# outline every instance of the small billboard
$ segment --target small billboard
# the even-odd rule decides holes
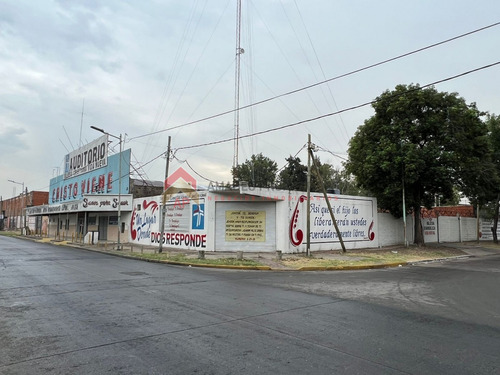
[[[89,143],[66,155],[65,158],[64,179],[66,179],[84,174],[85,173],[107,166],[108,146],[108,135],[103,135],[103,136]]]

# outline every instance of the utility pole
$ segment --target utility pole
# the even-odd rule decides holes
[[[27,235],[27,218],[26,214],[27,202],[28,189],[26,186],[25,190],[25,194],[23,200],[23,208],[24,226],[24,234]]]
[[[404,246],[408,248],[407,233],[407,217],[406,208],[405,187],[405,170],[404,157],[401,159],[403,160],[401,168],[402,178],[402,204],[403,218],[404,242]],[[403,142],[401,141],[400,146],[402,152],[403,146]]]
[[[403,212],[404,236],[404,246],[407,247],[408,247],[407,235],[407,219],[406,214],[407,216],[406,209],[405,189],[405,182],[404,175],[403,173],[402,188],[402,208]]]
[[[122,153],[122,133],[118,136],[111,134],[107,132],[102,129],[95,126],[90,126],[90,128],[119,140],[119,174],[118,183],[119,187],[118,192],[118,222],[117,245],[117,250],[121,250],[121,235],[120,237],[122,227],[121,218],[121,202],[122,180],[122,158],[123,160]]]
[[[311,160],[310,156],[311,146],[311,136],[312,135],[308,134],[308,141],[307,148],[308,152],[307,175],[307,197],[306,230],[306,255],[308,258],[311,254],[310,253],[310,202],[311,168]]]
[[[119,139],[119,177],[118,184],[119,182],[118,201],[118,227],[117,246],[117,250],[121,250],[121,232],[122,228],[121,217],[121,206],[122,202],[121,202],[122,180],[122,157],[123,159],[122,152],[122,135],[120,132]]]
[[[324,198],[327,204],[333,224],[335,228],[338,237],[342,248],[342,253],[346,253],[346,249],[343,241],[342,236],[337,224],[327,193],[322,179],[320,173],[320,171],[313,154],[312,147],[308,149],[308,153],[309,153],[316,171],[318,180],[320,184],[320,186],[323,192]]]
[[[240,55],[244,53],[244,49],[241,46],[241,0],[237,0],[236,30],[236,50],[235,73],[235,92],[234,133],[234,145],[233,168],[236,169],[239,163],[238,159],[239,145],[239,116],[240,84]]]
[[[480,230],[480,208],[479,203],[477,203],[476,216],[476,227],[477,241],[479,244],[480,236],[479,237]],[[497,200],[498,202],[498,197]]]
[[[4,216],[3,203],[3,199],[1,195],[0,197],[0,230],[3,230],[4,228]]]
[[[161,218],[160,228],[159,249],[159,253],[162,253],[163,247],[164,234],[165,226],[166,204],[166,197],[167,185],[169,169],[169,164],[171,148],[171,135],[168,138],[168,144],[166,156],[165,180],[164,186],[164,190],[162,195]]]

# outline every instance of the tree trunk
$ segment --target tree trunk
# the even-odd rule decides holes
[[[495,209],[493,221],[493,227],[491,228],[493,237],[493,242],[496,244],[498,244],[498,240],[497,231],[499,218],[500,200],[500,194],[498,194],[495,204]]]
[[[414,217],[414,234],[415,232],[414,240],[414,244],[418,245],[420,248],[420,246],[424,246],[424,239],[421,220],[421,209],[420,205],[416,205],[413,207]]]

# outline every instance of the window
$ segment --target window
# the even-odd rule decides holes
[[[109,225],[118,225],[118,216],[110,216],[109,219]]]

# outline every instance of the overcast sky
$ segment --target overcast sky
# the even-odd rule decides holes
[[[235,107],[236,0],[166,0],[144,1],[107,0],[70,1],[62,0],[1,0],[0,5],[0,193],[4,200],[20,193],[22,187],[7,180],[24,183],[28,190],[48,190],[49,179],[62,172],[64,155],[102,135],[89,127],[98,126],[112,134],[125,136],[124,148],[131,148],[133,165],[144,179],[163,180],[166,160],[158,156],[166,151],[168,135],[172,137],[175,159],[171,164],[171,172],[181,165],[208,179],[221,182],[230,181],[234,147],[232,142],[193,148],[186,147],[233,138],[234,113],[168,131],[163,130],[231,110]],[[500,1],[428,0],[413,1],[405,0],[242,0],[241,65],[240,106],[274,97],[459,35],[500,21]],[[240,135],[245,135],[315,118],[367,102],[399,84],[417,83],[422,85],[500,61],[500,25],[401,59],[243,110],[240,114]],[[287,156],[297,154],[305,162],[304,145],[310,132],[313,143],[326,150],[318,153],[322,161],[339,167],[346,156],[349,140],[358,128],[373,112],[370,106],[239,141],[239,162],[243,162],[253,154],[261,152],[283,166]],[[479,109],[500,115],[500,65],[436,85],[439,91],[457,92],[469,102],[476,102]],[[201,185],[209,182],[198,177]]]

